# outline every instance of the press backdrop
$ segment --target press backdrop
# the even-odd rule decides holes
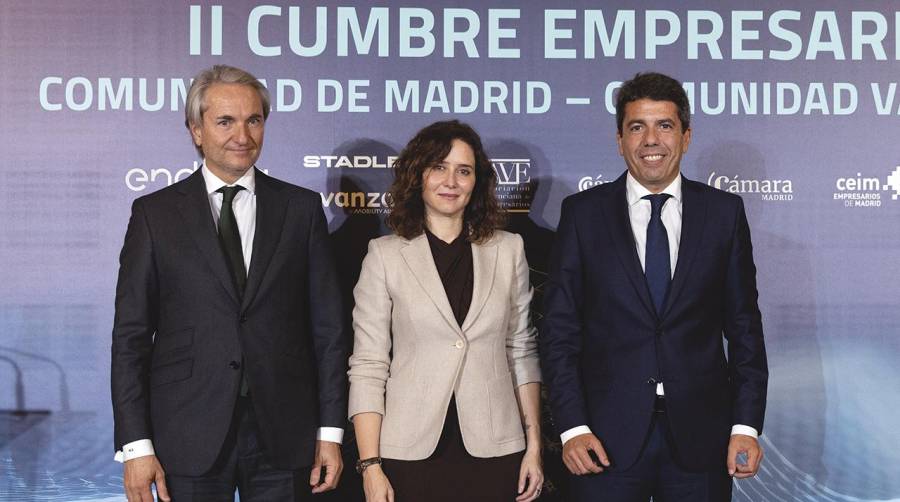
[[[368,239],[381,234],[392,159],[416,130],[433,121],[459,117],[482,134],[500,182],[497,193],[511,213],[510,227],[525,236],[534,285],[539,293],[563,197],[620,176],[625,166],[616,151],[612,94],[618,83],[643,70],[661,71],[682,80],[694,103],[693,142],[681,165],[685,176],[743,196],[750,219],[770,366],[769,406],[762,441],[767,454],[758,478],[736,483],[735,500],[900,501],[900,435],[896,415],[900,405],[900,285],[897,253],[900,246],[900,99],[897,88],[900,53],[900,12],[895,1],[711,1],[385,1],[203,2],[100,0],[85,1],[5,0],[0,7],[0,418],[0,500],[121,500],[121,467],[112,461],[109,354],[117,260],[132,200],[185,177],[199,165],[183,121],[183,99],[191,77],[203,68],[221,62],[245,68],[264,80],[274,99],[259,167],[274,176],[319,191],[342,264],[342,285],[349,295]],[[565,500],[556,439],[547,430],[547,500]],[[358,480],[348,473],[339,500],[355,500]],[[351,435],[345,450],[349,463],[356,452]]]

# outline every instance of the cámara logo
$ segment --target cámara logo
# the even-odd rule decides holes
[[[583,177],[579,180],[578,185],[578,190],[583,191],[596,186],[611,182],[612,180],[602,180],[602,174],[598,174],[595,178],[588,176]]]
[[[708,185],[727,192],[738,194],[759,194],[761,200],[768,201],[789,201],[793,200],[793,192],[792,181],[789,179],[784,180],[772,179],[743,179],[738,175],[729,176],[727,175],[718,175],[714,172],[711,172],[708,178]]]

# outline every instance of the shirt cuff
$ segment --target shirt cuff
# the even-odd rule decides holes
[[[585,425],[580,425],[567,430],[560,435],[561,441],[563,445],[569,440],[576,436],[583,434],[588,434],[592,433],[589,427]]]
[[[114,460],[121,463],[144,456],[155,455],[155,450],[154,450],[151,439],[141,439],[125,444],[121,450],[116,452]]]
[[[731,435],[740,434],[750,436],[754,438],[758,438],[760,433],[754,428],[749,426],[738,424],[732,426]]]
[[[330,427],[320,427],[317,432],[317,440],[322,441],[327,441],[342,444],[343,437],[344,431],[342,428]]]

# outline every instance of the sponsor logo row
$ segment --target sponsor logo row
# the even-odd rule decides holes
[[[859,208],[872,207],[881,207],[884,201],[900,201],[900,166],[896,166],[893,170],[880,176],[876,173],[868,174],[857,172],[850,176],[837,177],[834,181],[833,200],[838,201],[845,207]],[[751,197],[770,202],[789,202],[794,200],[794,184],[792,179],[762,179],[746,178],[739,174],[711,172],[705,181],[708,185],[724,191],[741,195],[746,198]],[[595,177],[586,176],[578,179],[577,190],[582,191],[613,181],[600,174]]]
[[[872,208],[900,200],[900,166],[878,172],[858,172],[834,178],[832,199],[843,206],[850,208]],[[497,179],[497,195],[503,208],[512,212],[525,212],[529,211],[536,187],[532,180],[534,166],[530,158],[496,158],[491,160]],[[704,180],[708,185],[724,191],[768,202],[785,203],[793,201],[795,193],[794,180],[745,177],[741,173],[712,171]],[[389,196],[383,192],[330,192],[321,194],[323,206],[346,209],[353,212],[384,213],[389,206]],[[396,157],[356,155],[351,156],[333,155],[314,156],[308,155],[303,157],[302,165],[308,169],[386,169],[392,165]],[[160,183],[167,185],[184,178],[199,167],[199,161],[191,167],[174,172],[164,169],[144,170],[137,167],[128,171],[125,178],[126,186],[133,191],[143,191]],[[595,176],[585,176],[579,179],[576,187],[579,192],[614,180],[599,174]]]

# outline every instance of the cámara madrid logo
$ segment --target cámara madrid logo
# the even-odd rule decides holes
[[[736,174],[732,176],[726,175],[720,175],[715,172],[711,172],[708,178],[708,185],[727,192],[738,194],[758,194],[761,200],[768,201],[789,201],[793,200],[793,192],[792,181],[789,179],[782,180],[776,179],[745,179]]]
[[[578,184],[578,188],[579,192],[597,186],[607,183],[611,182],[613,180],[606,180],[602,179],[603,175],[599,173],[595,178],[590,176],[586,176],[579,179]]]

